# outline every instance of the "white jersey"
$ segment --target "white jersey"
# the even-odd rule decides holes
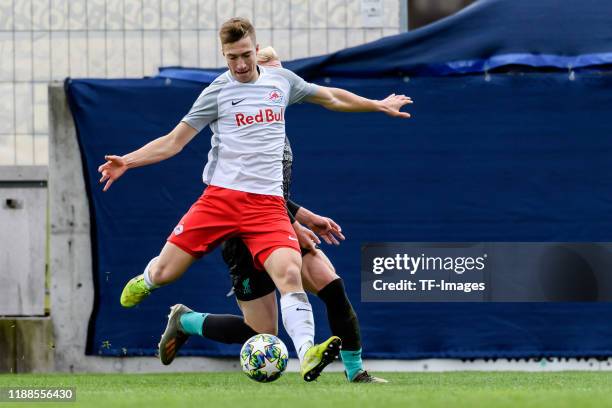
[[[203,180],[207,184],[247,192],[270,195],[283,196],[283,171],[282,164],[285,139],[285,110],[288,105],[299,102],[316,92],[316,85],[308,83],[292,72],[283,68],[266,68],[259,66],[259,79],[252,83],[242,83],[234,79],[229,70],[216,78],[200,95],[189,112],[182,120],[199,132],[208,124],[213,132],[208,160],[203,173]]]

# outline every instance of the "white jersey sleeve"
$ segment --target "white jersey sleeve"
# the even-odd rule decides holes
[[[221,90],[228,82],[226,75],[221,75],[212,82],[209,86],[204,89],[187,114],[182,120],[190,126],[200,132],[205,126],[218,119],[218,97]]]
[[[307,82],[299,76],[289,70],[282,68],[278,68],[278,73],[285,78],[289,82],[291,91],[289,97],[288,101],[288,105],[301,102],[307,97],[312,95],[316,93],[318,86],[314,84]]]

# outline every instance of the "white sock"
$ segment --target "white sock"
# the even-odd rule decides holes
[[[160,286],[155,284],[154,284],[151,279],[149,274],[149,270],[152,263],[158,259],[158,257],[154,257],[156,258],[151,259],[147,265],[143,273],[144,282],[149,289],[154,289],[158,287]]]
[[[292,292],[281,296],[280,303],[282,318],[285,329],[291,338],[298,355],[301,363],[306,352],[314,343],[314,320],[311,306],[305,292]]]

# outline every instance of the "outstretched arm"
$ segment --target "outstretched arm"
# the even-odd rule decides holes
[[[409,113],[399,111],[403,106],[412,103],[411,98],[404,95],[398,95],[392,94],[383,100],[373,100],[362,97],[340,88],[332,88],[319,86],[314,94],[306,98],[305,101],[321,105],[326,108],[331,110],[345,112],[383,112],[391,116],[405,118],[411,117]]]
[[[106,162],[99,166],[98,170],[102,175],[100,183],[107,181],[102,191],[107,191],[114,181],[120,177],[129,169],[159,162],[169,158],[180,152],[183,148],[198,132],[197,130],[188,125],[184,122],[180,122],[170,133],[154,140],[137,150],[123,156],[109,155],[105,156]]]

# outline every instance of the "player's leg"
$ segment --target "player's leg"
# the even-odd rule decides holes
[[[150,285],[156,287],[171,283],[180,278],[182,275],[197,258],[177,246],[171,242],[166,242],[159,256],[151,262],[149,266],[146,270]]]
[[[283,324],[293,343],[299,358],[303,363],[307,350],[314,345],[314,321],[310,304],[302,286],[300,273],[301,267],[301,255],[297,238],[288,218],[284,199],[280,197],[254,194],[249,194],[248,199],[249,205],[245,209],[240,227],[240,235],[251,254],[256,268],[266,270],[280,293],[280,305]]]
[[[260,296],[256,289],[263,286],[254,284],[253,296],[246,300],[238,300],[239,305],[245,317],[227,314],[213,314],[196,312],[181,304],[172,307],[167,326],[161,338],[159,345],[159,355],[163,364],[168,365],[173,361],[179,349],[192,334],[212,340],[228,344],[242,344],[255,335],[259,333],[277,334],[277,310],[275,290],[272,282],[271,290]],[[264,277],[263,282],[271,279],[262,271],[254,271],[260,276]]]
[[[142,274],[133,278],[127,283],[122,292],[120,301],[123,307],[132,307],[139,303],[155,289],[161,286],[172,282],[179,278],[197,258],[170,242],[167,242],[158,256],[149,261]]]
[[[275,248],[264,262],[263,266],[278,289],[281,295],[280,302],[281,312],[285,328],[292,340],[299,357],[303,361],[304,354],[314,343],[314,319],[312,313],[312,308],[302,286],[300,274],[301,264],[300,254],[292,248]]]
[[[242,344],[257,333],[264,333],[277,335],[278,328],[277,321],[277,309],[276,296],[272,285],[272,291],[260,297],[255,293],[256,298],[249,300],[237,300],[244,317],[227,314],[213,314],[196,312],[183,305],[179,304],[172,307],[167,326],[158,345],[160,358],[163,364],[168,365],[173,361],[179,349],[191,335],[197,335],[215,341],[228,344]],[[264,271],[255,271],[260,275],[267,277]]]
[[[232,238],[224,243],[222,250],[222,256],[229,269],[233,292],[244,317],[245,323],[259,333],[278,334],[278,314],[276,298],[276,288],[273,281],[265,271],[256,269],[253,258],[249,250],[241,238]]]
[[[228,266],[232,283],[232,290],[245,317],[227,314],[216,314],[196,312],[182,305],[173,306],[166,329],[159,344],[159,355],[163,364],[170,364],[175,357],[178,350],[188,336],[195,335],[228,344],[242,344],[257,333],[265,333],[276,334],[278,316],[274,283],[268,274],[260,270],[256,270],[249,250],[239,238],[231,238],[224,243],[222,252],[223,258]]]
[[[255,269],[253,257],[241,238],[232,238],[223,243],[222,256],[228,267],[232,284],[232,291],[242,312],[243,316],[227,315],[208,315],[203,327],[203,333],[204,337],[226,343],[237,343],[241,344],[257,333],[278,334],[278,312],[276,298],[276,288],[273,281],[265,271]],[[215,324],[209,324],[211,319],[215,320]]]
[[[341,341],[339,337],[333,336],[321,344],[314,345],[314,320],[310,303],[302,285],[300,272],[301,268],[301,254],[294,248],[282,247],[273,250],[267,257],[263,263],[264,267],[272,279],[281,294],[280,304],[283,324],[292,341],[300,359],[303,378],[307,381],[313,381],[319,376],[322,370],[336,358],[339,352]]]
[[[237,300],[239,306],[242,312],[244,318],[244,322],[256,332],[259,333],[278,335],[278,311],[276,298],[276,294],[273,290],[271,293],[255,299],[246,301]],[[265,272],[259,271],[260,274],[265,275]]]
[[[169,364],[173,359],[179,347],[171,344],[173,350],[167,350],[169,343],[176,343],[172,338],[182,335],[195,335],[226,344],[242,344],[251,337],[259,333],[264,333],[277,335],[277,312],[275,291],[253,300],[237,301],[244,315],[242,316],[227,314],[217,314],[196,312],[180,304],[172,307],[168,325],[159,344],[161,360],[165,364]]]
[[[307,381],[315,380],[323,369],[338,355],[341,344],[341,339],[335,336],[318,345],[314,345],[314,320],[311,307],[301,282],[301,254],[297,238],[288,218],[284,200],[280,197],[252,194],[248,196],[249,206],[243,214],[240,230],[240,234],[253,256],[257,268],[263,266],[270,276],[281,294],[280,303],[283,324],[293,343],[301,362],[303,378]]]
[[[139,303],[150,294],[152,290],[160,286],[174,281],[180,277],[194,261],[213,249],[229,235],[236,232],[239,214],[230,202],[242,199],[245,193],[209,186],[202,195],[182,218],[167,239],[166,243],[159,256],[150,261],[142,274],[130,280],[124,289],[121,296],[121,304],[125,307],[132,307]]]
[[[251,337],[257,334],[245,321],[243,317],[234,315],[224,314],[216,314],[196,312],[180,303],[172,307],[168,318],[168,322],[165,330],[158,345],[160,359],[164,365],[170,364],[174,359],[179,349],[191,335],[195,335],[219,342],[230,344],[242,344]]]
[[[356,314],[349,300],[341,278],[336,273],[332,263],[321,250],[307,252],[303,257],[302,280],[305,288],[312,293],[316,294],[325,304],[330,328],[333,335],[339,336],[342,340],[342,349],[340,353],[345,369],[346,375],[350,382],[386,382],[386,380],[369,375],[364,369],[361,356],[362,351],[359,322]]]
[[[336,274],[334,266],[322,250],[318,249],[316,251],[311,251],[303,250],[301,275],[304,288],[311,293],[316,294],[334,280],[341,278]]]
[[[360,381],[371,380],[379,380],[364,373],[361,358],[361,348],[359,324],[355,313],[349,301],[340,278],[335,272],[333,265],[323,252],[321,250],[303,253],[301,275],[304,288],[311,293],[318,294],[327,306],[329,323],[333,334],[340,337],[344,343],[342,353],[348,379],[360,378]],[[244,317],[244,321],[237,316],[224,315],[227,331],[238,332],[237,328],[245,324],[258,333],[277,334],[277,309],[274,283],[268,274],[255,270],[252,259],[248,256],[248,250],[240,239],[232,239],[223,247],[223,256],[230,270],[233,286],[233,290]],[[213,336],[212,329],[206,325],[206,330]],[[238,339],[240,343],[246,341],[247,337]]]

